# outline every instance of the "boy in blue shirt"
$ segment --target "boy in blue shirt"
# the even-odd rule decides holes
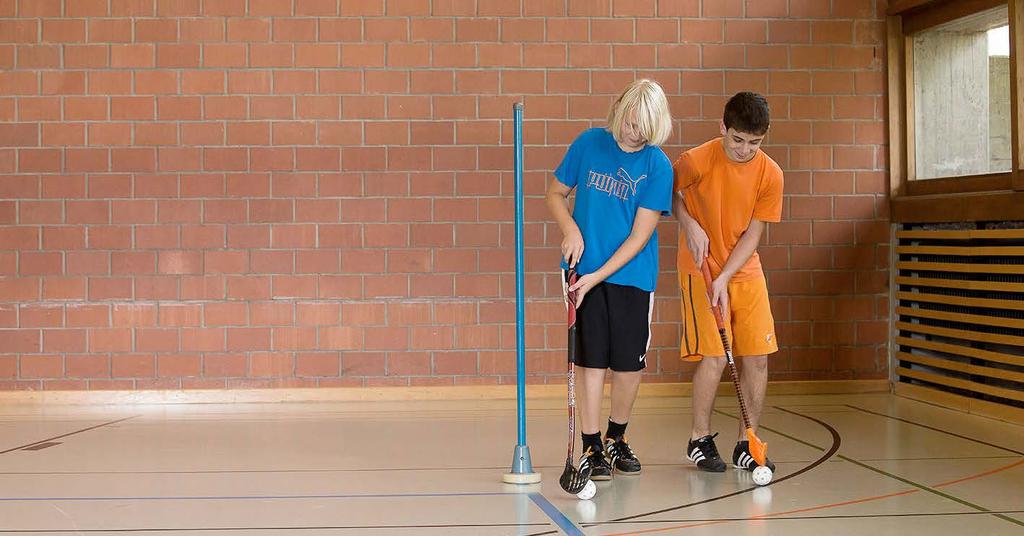
[[[580,277],[568,290],[577,292],[577,331],[578,403],[584,455],[580,468],[590,465],[592,480],[610,480],[613,470],[621,474],[640,474],[641,466],[624,435],[636,396],[650,343],[650,324],[658,267],[658,243],[656,227],[661,215],[671,211],[673,175],[672,164],[659,145],[665,142],[671,132],[671,116],[663,89],[655,82],[646,79],[632,82],[610,107],[607,127],[587,129],[571,144],[547,190],[546,203],[562,232],[562,269],[574,268]],[[611,412],[604,441],[600,437],[599,418],[606,371],[612,369]],[[567,196],[576,189],[575,208],[570,216]]]

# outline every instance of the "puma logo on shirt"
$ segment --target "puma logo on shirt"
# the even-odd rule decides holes
[[[619,168],[617,172],[618,179],[612,176],[604,173],[599,173],[592,170],[588,173],[587,187],[606,193],[610,196],[614,196],[622,200],[627,200],[630,195],[635,197],[638,183],[647,178],[646,173],[634,180],[623,168]]]
[[[619,168],[617,175],[619,178],[625,181],[629,184],[632,193],[635,197],[636,193],[637,186],[639,182],[647,178],[646,174],[642,175],[634,180],[629,174],[629,173],[622,168]]]

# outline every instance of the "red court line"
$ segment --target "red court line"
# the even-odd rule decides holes
[[[616,536],[633,535],[660,532],[670,530],[683,529],[722,524],[731,522],[731,520],[722,520],[720,521],[710,521],[681,525],[677,525],[669,527],[646,529],[642,530],[608,534],[604,536]]]
[[[875,501],[893,497],[907,495],[922,491],[915,488],[912,489],[864,498],[804,508],[787,511],[764,514],[753,516],[750,519],[757,519],[801,513],[826,509]]]
[[[768,518],[822,510],[844,506],[869,502],[916,493],[923,491],[917,488],[897,492],[858,499],[786,511],[751,516],[748,520],[753,521]],[[723,520],[721,521],[712,521],[671,526],[608,534],[605,536],[623,536],[644,534],[727,523],[734,520]],[[987,476],[1008,470],[1017,466],[1024,464],[1024,458],[1011,464],[991,470],[971,475],[958,479],[933,485],[932,488],[939,488]]]
[[[1006,466],[981,473],[950,481],[934,485],[933,488],[939,488],[967,481],[979,478],[1004,471],[1010,469],[1019,465],[1024,464],[1024,458],[1014,463]]]
[[[751,516],[748,520],[757,520],[776,516],[780,516],[819,510],[836,507],[879,500],[896,496],[912,494],[921,491],[917,489],[911,489],[883,495],[847,501],[793,510]],[[648,533],[710,525],[727,523],[735,520],[723,520],[721,521],[712,521],[695,524],[680,525],[609,534],[605,536],[622,536]]]

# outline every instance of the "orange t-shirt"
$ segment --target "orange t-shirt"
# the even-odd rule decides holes
[[[764,222],[777,222],[781,220],[783,185],[783,172],[776,162],[759,149],[752,160],[740,164],[729,159],[724,150],[721,138],[716,138],[681,154],[674,164],[674,192],[683,191],[685,206],[690,216],[697,220],[709,237],[710,267],[715,277],[719,273],[739,240],[754,218]],[[700,274],[686,245],[685,235],[681,231],[677,256],[677,267],[680,273]],[[737,281],[754,277],[763,273],[757,251],[732,278]]]

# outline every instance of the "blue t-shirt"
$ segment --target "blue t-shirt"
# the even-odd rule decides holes
[[[585,131],[574,141],[554,173],[557,179],[568,187],[577,189],[573,217],[582,234],[584,245],[583,255],[575,268],[580,275],[594,272],[610,259],[629,235],[639,208],[644,208],[665,213],[670,212],[673,178],[671,162],[660,148],[648,145],[631,154],[621,150],[611,133],[602,128],[593,128]],[[645,246],[637,255],[608,278],[607,282],[635,287],[650,292],[655,290],[658,271],[658,239],[656,229]],[[562,268],[567,270],[568,266],[563,259]]]

